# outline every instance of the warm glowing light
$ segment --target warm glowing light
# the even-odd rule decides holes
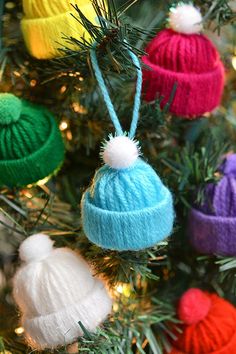
[[[74,112],[82,114],[86,114],[87,112],[86,108],[81,105],[77,102],[73,102],[72,105]]]
[[[62,121],[59,126],[60,130],[63,131],[67,129],[68,127],[68,123],[66,121]]]
[[[62,94],[67,90],[67,86],[63,85],[60,89],[60,93]]]
[[[72,138],[72,132],[71,131],[67,131],[66,136],[68,140],[72,140],[73,136]]]
[[[236,54],[234,57],[233,55],[232,61],[232,65],[235,71],[236,69]]]
[[[24,333],[24,328],[23,327],[19,327],[15,329],[15,333],[18,335],[20,335]]]
[[[37,83],[37,81],[33,79],[30,81],[30,86],[33,87],[35,87]]]
[[[18,77],[22,76],[21,75],[18,71],[13,71],[13,74]]]
[[[113,303],[113,311],[116,312],[120,309],[119,308],[118,303]]]
[[[115,290],[118,294],[121,294],[125,296],[125,297],[129,297],[131,293],[131,288],[130,284],[122,283],[120,283],[116,285]]]
[[[30,199],[34,196],[28,191],[26,190],[24,191],[23,192],[24,196]],[[32,184],[30,184],[29,183],[28,188],[32,188]]]
[[[50,180],[51,176],[50,175],[38,181],[37,184],[39,186],[41,186],[45,184]]]
[[[116,291],[121,294],[123,293],[123,285],[119,284],[121,285],[117,285],[116,287]]]

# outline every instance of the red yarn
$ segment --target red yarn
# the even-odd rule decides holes
[[[175,32],[170,29],[165,29],[157,34],[157,35],[146,48],[147,55],[142,57],[143,62],[152,70],[143,69],[143,90],[145,99],[150,102],[156,99],[158,95],[163,96],[162,107],[168,102],[175,83],[177,83],[177,90],[173,101],[170,108],[171,113],[188,118],[193,118],[204,114],[211,111],[219,105],[223,91],[224,81],[224,68],[216,49],[207,37],[201,34],[193,34],[189,35]]]
[[[211,301],[208,295],[207,295],[199,289],[191,288],[193,289],[190,289],[184,294],[180,300],[178,309],[178,313],[179,319],[183,321],[185,324],[190,325],[195,324],[204,319],[207,315],[210,309],[211,305]]]
[[[236,309],[228,302],[215,294],[204,293],[197,289],[191,289],[184,294],[180,301],[178,312],[185,320],[189,320],[189,315],[191,318],[190,308],[186,310],[185,306],[189,307],[191,303],[196,316],[195,320],[198,316],[199,321],[188,325],[183,323],[182,327],[182,333],[176,331],[175,333],[177,340],[170,339],[172,343],[173,347],[172,351],[168,354],[232,354],[236,353]],[[199,311],[200,304],[202,305],[203,309]],[[197,302],[201,302],[194,304],[194,296]],[[209,298],[210,306],[206,299]],[[200,313],[202,318],[200,321]],[[195,317],[193,316],[191,320]]]

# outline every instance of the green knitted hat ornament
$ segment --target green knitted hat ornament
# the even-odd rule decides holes
[[[54,171],[58,169],[63,162],[64,158],[64,146],[61,134],[53,115],[45,108],[36,106],[27,101],[22,100],[10,93],[0,93],[0,184],[10,187],[25,186],[29,184],[35,183],[51,175]]]

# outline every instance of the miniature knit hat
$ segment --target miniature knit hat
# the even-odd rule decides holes
[[[85,335],[79,325],[79,320],[88,331],[94,331],[99,324],[110,314],[112,302],[102,282],[93,276],[86,262],[75,252],[67,248],[53,248],[53,241],[47,236],[43,234],[37,234],[27,238],[21,245],[19,251],[20,259],[24,262],[18,270],[14,278],[13,285],[13,292],[14,298],[22,314],[21,323],[25,330],[25,336],[27,341],[31,347],[40,350],[47,348],[52,349],[72,343],[80,336]]]
[[[81,36],[89,40],[89,36],[80,22],[75,19],[80,17],[76,10],[72,7],[71,3],[78,6],[85,17],[92,22],[94,22],[96,15],[95,11],[90,0],[76,0],[72,1],[68,0],[23,0],[23,4],[24,16],[21,22],[21,27],[26,45],[31,55],[39,59],[49,59],[64,55],[58,48],[63,47],[73,49],[79,48],[64,38],[72,38],[80,39]]]
[[[214,45],[207,37],[200,33],[202,26],[202,18],[200,12],[190,4],[186,4],[180,3],[177,7],[171,8],[169,16],[169,24],[170,28],[160,31],[149,44],[146,49],[147,54],[142,57],[143,62],[147,67],[143,67],[143,91],[145,100],[149,102],[154,100],[161,96],[161,107],[165,106],[171,99],[175,84],[177,87],[174,97],[169,109],[171,113],[180,116],[191,119],[213,110],[219,105],[223,91],[224,81],[224,68],[217,51]]]
[[[64,157],[64,146],[61,135],[54,117],[47,109],[33,105],[26,101],[22,100],[11,94],[3,93],[0,96],[0,184],[11,187],[20,186],[24,186],[28,184],[34,183],[52,174],[62,164]]]
[[[94,50],[91,51],[91,61],[113,123],[116,129],[116,137],[110,136],[110,140],[106,142],[101,154],[105,165],[98,170],[93,180],[92,184],[84,194],[82,200],[82,218],[83,226],[86,236],[94,243],[104,248],[119,250],[138,250],[147,248],[154,245],[170,235],[173,227],[174,214],[172,196],[170,192],[164,185],[151,166],[139,158],[139,149],[137,141],[133,140],[137,124],[139,103],[142,83],[142,76],[139,61],[135,55],[130,51],[128,51],[137,69],[137,88],[132,122],[129,134],[126,136],[121,127],[108,93],[98,65],[96,55]]]
[[[226,255],[236,255],[236,236],[235,232],[236,228],[236,153],[228,156],[220,167],[220,171],[223,175],[221,179],[215,184],[208,184],[205,189],[204,194],[204,201],[202,205],[198,205],[191,209],[189,217],[189,231],[188,231],[191,242],[198,251],[204,253]]]
[[[109,141],[104,154],[110,153],[110,163],[103,166],[96,173],[92,183],[88,190],[84,193],[82,201],[82,209],[83,227],[86,235],[92,242],[104,248],[120,250],[138,250],[147,248],[152,246],[169,236],[172,230],[174,217],[172,197],[170,192],[164,185],[152,167],[141,159],[137,157],[137,149],[135,161],[129,167],[114,167],[112,160],[116,163],[119,156],[125,164],[129,159],[132,147],[129,151],[127,146],[133,142],[126,137],[117,137]],[[111,150],[116,149],[117,154]]]
[[[180,300],[178,308],[178,313],[179,319],[184,322],[181,326],[181,331],[175,331],[176,340],[170,339],[173,346],[172,350],[167,354],[229,354],[235,352],[236,344],[236,308],[227,301],[221,298],[216,294],[209,293],[196,288],[191,288],[183,294]]]

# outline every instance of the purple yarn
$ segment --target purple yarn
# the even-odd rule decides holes
[[[218,170],[223,174],[223,176],[218,183],[207,185],[204,192],[205,199],[204,204],[197,208],[191,208],[189,219],[189,232],[192,243],[197,250],[204,253],[214,253],[228,255],[236,255],[236,154],[228,156]]]

